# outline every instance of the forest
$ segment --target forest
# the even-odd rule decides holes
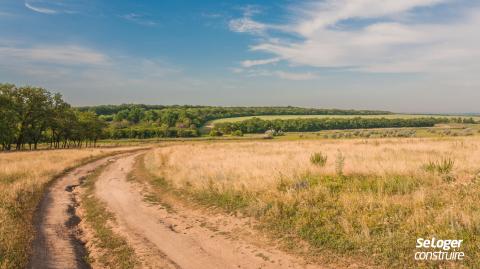
[[[452,121],[452,119],[444,118],[423,117],[419,118],[367,118],[356,117],[352,118],[310,118],[263,120],[258,118],[254,118],[237,122],[225,122],[215,124],[214,129],[221,133],[230,134],[239,132],[244,133],[263,133],[269,130],[288,132],[312,132],[326,130],[359,129],[380,128],[418,127],[431,127],[438,123],[446,123]]]

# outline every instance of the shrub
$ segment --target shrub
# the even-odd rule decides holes
[[[216,129],[212,129],[209,134],[210,136],[215,137],[223,136],[223,133],[220,131]]]
[[[441,175],[445,181],[453,181],[454,179],[450,174],[453,169],[455,163],[453,159],[447,157],[437,161],[430,161],[426,164],[423,166],[424,170],[428,172],[437,173]]]
[[[239,137],[243,136],[243,132],[241,130],[237,130],[233,132],[232,135],[235,136],[239,136]]]
[[[326,165],[328,157],[320,152],[316,152],[318,153],[313,153],[310,157],[310,161],[311,163],[320,167],[324,167]]]

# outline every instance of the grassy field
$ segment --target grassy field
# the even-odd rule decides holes
[[[33,218],[34,212],[43,194],[48,183],[57,175],[61,174],[66,168],[77,166],[89,160],[113,153],[123,149],[117,148],[110,148],[106,149],[83,149],[61,150],[52,150],[24,152],[0,153],[0,264],[0,268],[25,268],[29,255],[29,245],[34,235]]]
[[[290,245],[294,251],[298,242],[308,242],[308,250],[303,254],[311,258],[334,263],[337,258],[344,259],[353,258],[371,265],[400,268],[411,267],[434,267],[443,266],[476,268],[480,266],[480,237],[480,208],[478,204],[480,197],[480,137],[438,137],[434,138],[401,138],[322,140],[218,142],[189,143],[166,145],[146,155],[145,166],[150,172],[166,181],[170,186],[187,194],[198,202],[255,217],[269,233],[284,239],[285,245]],[[463,239],[465,243],[463,247],[467,257],[465,263],[440,264],[416,264],[413,257],[417,237],[433,237],[441,238]]]
[[[276,115],[254,116],[239,117],[229,118],[225,118],[209,121],[205,126],[212,126],[216,123],[231,122],[237,122],[247,120],[253,118],[259,118],[265,120],[286,119],[309,118],[351,118],[355,117],[370,118],[408,118],[429,117],[433,117],[462,118],[472,118],[476,120],[480,120],[480,116],[465,116],[439,115],[417,114],[392,114],[388,115]]]

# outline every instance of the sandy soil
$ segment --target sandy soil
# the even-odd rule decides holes
[[[117,227],[113,229],[126,238],[135,250],[140,259],[142,268],[193,268],[197,269],[206,268],[320,268],[317,266],[307,265],[301,260],[260,242],[260,237],[250,226],[247,220],[221,214],[206,214],[205,211],[185,207],[176,203],[171,209],[147,202],[142,192],[142,185],[126,180],[128,172],[132,169],[137,154],[120,158],[108,166],[98,178],[95,192],[98,197],[106,203],[108,210],[115,214]],[[257,243],[243,239],[245,234],[252,238],[258,237]]]
[[[84,262],[85,250],[82,243],[77,238],[78,231],[77,226],[80,220],[75,213],[76,201],[73,193],[73,189],[80,184],[82,179],[97,168],[109,161],[112,157],[107,157],[77,168],[56,180],[48,189],[40,205],[36,227],[37,231],[37,235],[33,243],[33,251],[29,266],[29,268],[89,268],[88,264]]]

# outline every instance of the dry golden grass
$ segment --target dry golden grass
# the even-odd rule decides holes
[[[336,175],[336,158],[339,151],[345,156],[345,162],[344,171],[345,175],[423,175],[425,172],[421,165],[447,157],[455,160],[454,174],[459,182],[469,181],[480,170],[480,138],[447,139],[398,139],[358,140],[319,140],[236,142],[199,143],[181,144],[158,148],[148,164],[151,170],[168,178],[180,186],[188,182],[194,185],[203,185],[212,180],[216,182],[222,182],[236,186],[244,186],[250,189],[268,188],[283,178],[292,178],[310,172],[323,175]],[[310,156],[317,151],[329,156],[325,167],[319,168],[309,162]]]
[[[21,268],[25,267],[28,257],[28,247],[34,235],[34,228],[32,222],[35,209],[44,191],[47,184],[56,175],[61,173],[67,168],[78,165],[92,158],[122,150],[118,148],[111,148],[107,149],[82,149],[60,150],[52,150],[29,152],[0,153],[0,268]]]
[[[416,138],[333,140],[235,142],[178,144],[162,147],[147,155],[145,160],[147,169],[179,189],[183,189],[200,201],[232,210],[240,210],[260,219],[269,230],[280,235],[287,235],[308,241],[311,246],[311,254],[332,251],[340,256],[349,256],[353,255],[370,258],[372,264],[391,267],[432,267],[436,265],[414,263],[415,241],[417,237],[432,237],[465,240],[464,250],[468,258],[465,263],[446,264],[453,267],[480,267],[479,239],[480,223],[480,137],[465,138]],[[454,161],[453,169],[443,172],[428,168],[428,164],[439,164],[444,160]],[[310,162],[310,156],[318,151],[328,157],[325,167],[321,167]]]

